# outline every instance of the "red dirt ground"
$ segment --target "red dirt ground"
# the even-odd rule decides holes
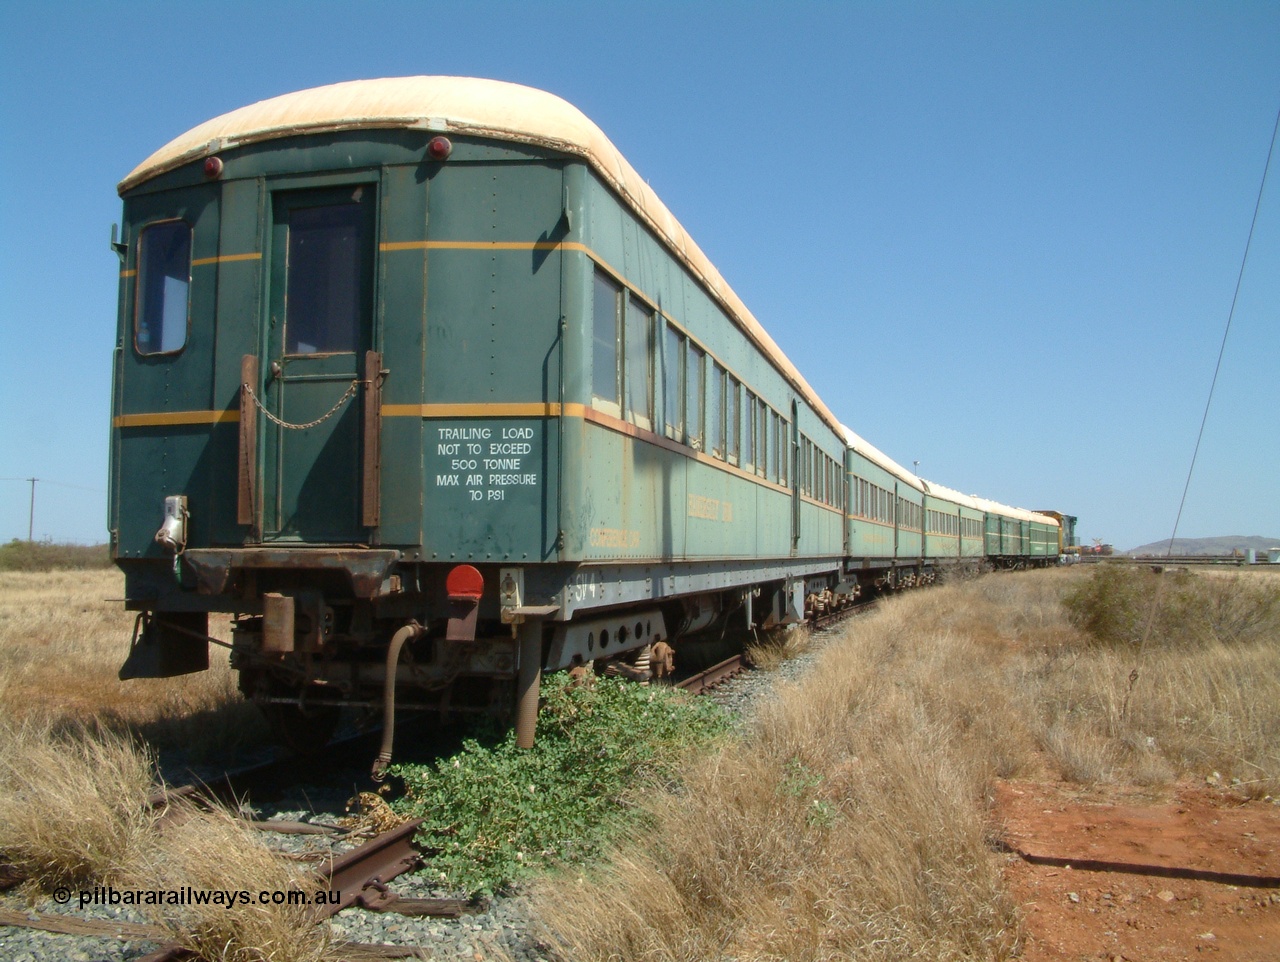
[[[1064,784],[1011,781],[998,784],[995,815],[1005,829],[1004,841],[1010,848],[1005,876],[1024,916],[1027,939],[1021,957],[1028,962],[1062,962],[1066,960],[1240,960],[1273,962],[1280,958],[1280,806],[1261,801],[1249,801],[1221,791],[1183,783],[1159,795],[1109,786],[1085,790]]]

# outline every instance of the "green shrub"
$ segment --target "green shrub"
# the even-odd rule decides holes
[[[1270,637],[1280,639],[1280,592],[1275,584],[1264,577],[1193,574],[1182,570],[1157,573],[1146,567],[1102,565],[1063,598],[1071,621],[1100,646],[1134,649],[1143,643],[1162,648],[1244,643]]]
[[[431,864],[446,885],[473,893],[490,892],[543,866],[594,859],[619,832],[639,830],[641,817],[632,800],[645,786],[675,780],[681,760],[728,729],[724,712],[708,699],[695,699],[673,689],[602,678],[589,685],[572,686],[564,673],[546,677],[534,749],[517,749],[513,732],[488,744],[469,739],[458,754],[426,766],[394,765],[391,772],[404,780],[406,795],[392,805],[400,813],[425,819],[416,839],[431,853]]]

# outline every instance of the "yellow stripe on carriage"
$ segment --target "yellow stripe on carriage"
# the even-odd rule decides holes
[[[460,418],[489,417],[560,417],[562,406],[557,402],[528,402],[524,403],[472,403],[450,404],[384,404],[379,411],[383,417],[409,417]],[[569,412],[581,414],[582,405],[565,405]]]
[[[413,241],[381,242],[378,249],[382,252],[417,250],[492,250],[513,251],[536,250],[574,250],[590,254],[591,252],[585,245],[575,242],[543,241],[530,242],[520,241],[480,241],[417,240]]]
[[[239,409],[226,409],[224,410],[207,410],[160,412],[116,415],[111,423],[117,428],[214,424],[219,423],[238,423],[240,419]]]
[[[192,260],[191,267],[217,264],[235,262],[259,260],[262,258],[261,252],[251,252],[249,253],[233,254],[202,258]]]

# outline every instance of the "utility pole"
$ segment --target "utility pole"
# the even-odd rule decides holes
[[[31,485],[28,542],[32,544],[33,540],[34,501],[35,503],[35,485],[38,478],[32,477],[27,479]]]

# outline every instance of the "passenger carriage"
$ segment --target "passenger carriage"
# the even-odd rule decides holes
[[[123,180],[119,341],[115,357],[110,525],[114,556],[126,575],[127,605],[142,615],[124,677],[181,673],[207,665],[209,612],[235,616],[234,664],[248,693],[321,728],[325,707],[379,703],[406,689],[413,704],[474,711],[509,705],[512,681],[523,664],[522,693],[536,702],[536,671],[617,656],[719,624],[735,612],[755,623],[799,620],[806,596],[837,586],[843,561],[843,442],[837,421],[658,199],[598,129],[570,105],[544,92],[492,81],[426,77],[346,83],[271,99],[209,121],[161,149]]]
[[[1049,543],[1028,513],[999,516],[919,480],[841,425],[646,184],[595,125],[569,104],[543,91],[481,79],[423,77],[346,83],[274,98],[213,119],[162,147],[120,183],[124,220],[113,400],[109,530],[114,558],[126,575],[126,605],[140,616],[123,677],[168,676],[207,667],[211,612],[234,617],[233,663],[245,692],[269,707],[293,742],[322,742],[339,706],[382,707],[390,723],[397,702],[442,710],[508,712],[518,700],[520,740],[531,741],[541,671],[608,661],[641,675],[646,650],[738,621],[743,627],[799,622],[810,610],[853,598],[858,583],[910,583],[934,563],[1030,557]],[[985,543],[973,526],[986,513]]]

